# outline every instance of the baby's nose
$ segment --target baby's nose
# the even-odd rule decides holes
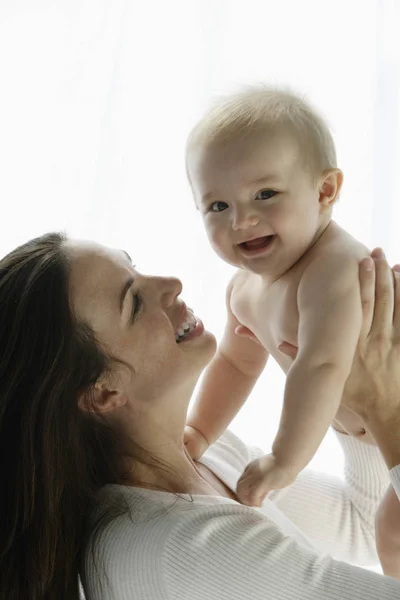
[[[259,219],[256,213],[251,211],[236,211],[233,217],[232,228],[236,231],[240,230],[244,230],[250,227],[256,226],[259,222]]]

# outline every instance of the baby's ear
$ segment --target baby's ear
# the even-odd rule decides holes
[[[343,172],[339,169],[330,169],[324,172],[320,180],[319,189],[319,201],[321,210],[331,209],[338,198],[343,182]]]

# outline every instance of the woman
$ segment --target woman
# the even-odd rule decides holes
[[[358,354],[346,390],[346,405],[361,416],[379,445],[387,466],[376,448],[339,433],[347,458],[346,483],[321,474],[302,473],[294,485],[268,498],[260,510],[238,504],[234,487],[245,465],[258,454],[228,431],[196,462],[192,461],[182,441],[189,399],[200,374],[215,352],[215,339],[180,299],[181,285],[178,280],[139,275],[124,252],[48,234],[17,249],[0,262],[0,431],[2,482],[0,508],[3,517],[0,548],[1,600],[77,599],[79,566],[88,600],[109,599],[155,600],[245,598],[253,600],[324,598],[328,600],[392,600],[400,598],[400,583],[327,557],[363,562],[375,559],[374,515],[387,485],[390,467],[393,486],[400,496],[400,386],[398,348],[400,317],[396,310],[393,326],[393,288],[390,269],[382,258],[376,264],[378,301],[372,326],[373,270],[367,259],[361,272],[365,312]]]

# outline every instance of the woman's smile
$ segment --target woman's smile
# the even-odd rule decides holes
[[[177,343],[181,343],[183,341],[197,337],[203,333],[204,329],[203,323],[196,317],[191,309],[187,308],[183,302],[182,308],[183,308],[180,322],[178,326],[175,331],[175,338]]]

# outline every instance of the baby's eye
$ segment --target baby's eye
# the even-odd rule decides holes
[[[267,200],[271,198],[276,195],[277,192],[274,191],[269,189],[259,191],[255,199],[263,200]]]
[[[209,210],[212,212],[221,212],[227,209],[228,207],[227,203],[219,201],[215,201],[217,202],[214,202],[210,205]]]

